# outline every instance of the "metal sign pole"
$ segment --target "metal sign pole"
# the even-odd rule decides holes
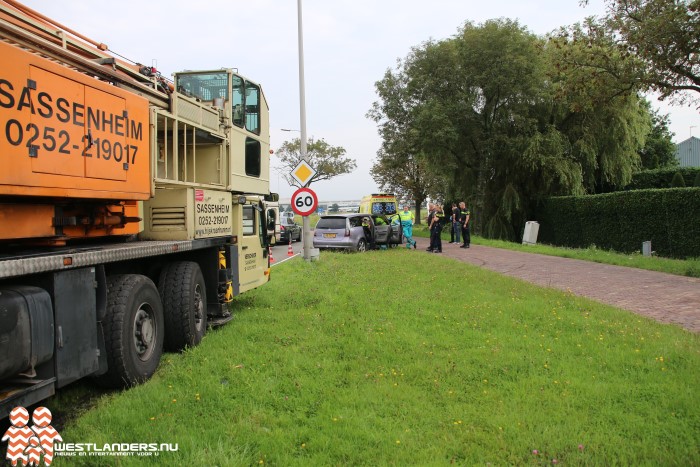
[[[300,129],[301,133],[300,148],[301,158],[306,161],[307,151],[306,117],[305,98],[304,60],[303,45],[302,7],[301,0],[298,0],[298,42],[299,64],[299,84],[300,106]],[[303,216],[303,256],[306,261],[310,260],[311,246],[311,242],[310,221],[308,216]],[[310,185],[310,182],[305,185]]]

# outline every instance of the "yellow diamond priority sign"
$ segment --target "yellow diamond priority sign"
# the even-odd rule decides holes
[[[307,185],[307,184],[316,173],[316,172],[305,160],[301,160],[297,166],[292,170],[291,175],[295,180],[299,182],[302,187]]]

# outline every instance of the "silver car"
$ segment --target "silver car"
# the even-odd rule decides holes
[[[390,225],[390,221],[385,216],[375,216],[367,214],[336,214],[322,216],[316,226],[313,238],[313,248],[328,249],[338,249],[362,252],[383,245],[395,245],[401,242],[401,230],[399,225]]]

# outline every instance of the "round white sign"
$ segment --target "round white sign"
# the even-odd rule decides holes
[[[318,206],[318,199],[314,191],[309,188],[304,187],[295,191],[291,198],[292,208],[295,213],[301,216],[307,216],[315,212]]]

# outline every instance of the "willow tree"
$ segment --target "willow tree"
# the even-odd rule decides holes
[[[553,124],[566,135],[572,147],[571,156],[581,164],[584,187],[588,193],[606,191],[611,187],[623,187],[629,183],[633,174],[641,165],[639,153],[651,128],[650,107],[639,94],[641,85],[638,79],[638,61],[615,47],[614,37],[594,19],[588,19],[585,23],[563,28],[556,34],[550,36],[545,48],[545,55],[548,60],[548,82],[552,84],[554,108],[552,115]]]
[[[575,62],[590,46],[602,50],[610,45],[579,27],[576,41],[563,33],[547,39],[533,35],[515,21],[500,19],[477,25],[467,22],[453,38],[438,42],[427,42],[416,48],[376,85],[380,100],[374,106],[371,115],[379,124],[384,144],[378,160],[394,156],[406,148],[423,160],[426,169],[444,181],[449,198],[467,198],[475,215],[478,230],[491,237],[515,238],[538,200],[551,195],[577,194],[594,191],[599,183],[622,185],[628,182],[633,168],[639,164],[638,151],[648,130],[648,117],[633,84],[626,80],[616,81],[612,75],[596,76],[595,69],[575,66]],[[614,57],[623,69],[626,65],[623,57]]]

